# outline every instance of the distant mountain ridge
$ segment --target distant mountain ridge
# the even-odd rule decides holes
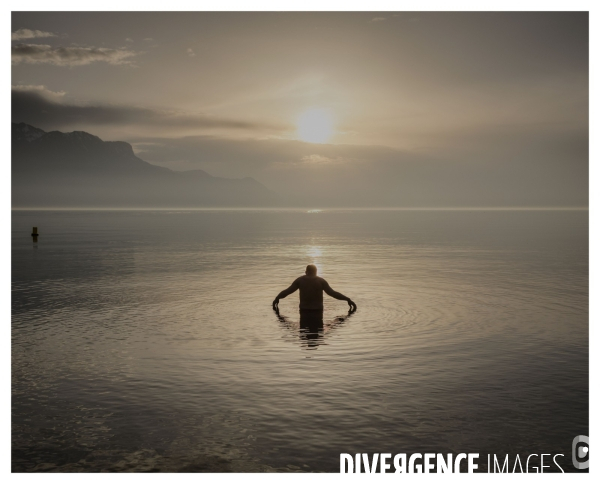
[[[13,143],[23,141],[27,142],[32,141],[46,134],[46,132],[38,128],[33,127],[24,123],[12,123],[12,139]]]
[[[47,132],[24,123],[12,123],[12,207],[191,207],[218,206],[269,206],[277,202],[277,195],[252,178],[234,179],[214,177],[202,170],[178,172],[151,164],[136,156],[131,145],[122,141],[103,141],[98,137],[83,131],[65,133],[57,131]]]

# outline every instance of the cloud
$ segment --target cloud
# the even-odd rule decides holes
[[[66,93],[63,91],[52,91],[48,89],[43,85],[12,85],[11,88],[12,92],[21,93],[34,93],[45,99],[55,100],[56,101],[61,99]]]
[[[126,42],[134,42],[134,41],[133,39],[128,37],[128,38],[125,39]]]
[[[12,86],[12,101],[11,105],[13,122],[24,122],[43,129],[58,129],[69,127],[80,129],[84,126],[96,125],[124,126],[128,125],[141,127],[176,128],[181,130],[222,128],[236,130],[268,130],[273,133],[291,129],[287,126],[225,118],[172,110],[162,110],[135,106],[117,105],[70,104],[64,101],[64,93],[51,92],[43,86]]]
[[[383,17],[377,17],[373,18],[370,22],[379,22],[384,21],[387,19]]]
[[[11,41],[16,41],[28,39],[38,38],[57,37],[54,33],[37,30],[24,29],[22,28],[16,31],[11,33]]]
[[[304,163],[315,165],[323,164],[340,163],[344,162],[344,159],[340,157],[329,157],[317,154],[312,154],[310,155],[306,155],[301,158],[301,162]]]
[[[154,39],[149,37],[142,39],[147,42],[151,42],[155,40]]]
[[[11,47],[12,64],[28,63],[30,64],[43,63],[47,63],[59,66],[77,66],[90,64],[96,62],[105,62],[113,65],[126,64],[130,62],[128,59],[138,54],[133,51],[125,49],[117,49],[90,47],[53,47],[49,45],[37,44],[18,44]]]
[[[187,55],[191,57],[195,57],[196,55],[192,48],[188,48],[186,52],[187,52]]]
[[[312,154],[302,155],[297,152],[298,149],[305,151],[314,149],[314,145],[309,143],[299,142],[295,150],[291,148],[293,141],[288,141],[290,148],[289,152],[291,156],[285,157],[280,161],[272,160],[272,166],[275,168],[290,168],[294,169],[298,167],[327,167],[334,164],[340,165],[365,160],[359,160],[345,156],[333,155],[327,156],[320,154]],[[332,152],[331,147],[336,145],[329,145],[329,148],[325,148],[326,152]],[[264,140],[268,143],[270,140]],[[335,147],[333,151],[335,154]]]

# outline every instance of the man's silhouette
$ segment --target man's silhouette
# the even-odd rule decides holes
[[[286,297],[299,289],[300,291],[300,312],[313,310],[323,311],[323,291],[335,299],[347,301],[351,312],[355,311],[357,307],[355,303],[349,298],[340,293],[333,290],[325,280],[317,275],[317,267],[311,264],[307,266],[305,275],[298,278],[292,283],[290,287],[280,292],[273,302],[273,309],[278,310],[279,300]]]

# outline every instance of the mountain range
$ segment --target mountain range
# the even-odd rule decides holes
[[[42,208],[154,208],[247,207],[273,206],[280,197],[253,178],[232,179],[215,177],[202,170],[176,171],[150,164],[136,156],[130,144],[122,141],[103,141],[98,137],[83,131],[65,133],[57,131],[47,132],[24,123],[12,123],[11,163],[12,167],[12,208]]]

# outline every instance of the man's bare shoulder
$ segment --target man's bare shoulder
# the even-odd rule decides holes
[[[322,286],[325,287],[329,286],[328,282],[323,278],[322,277],[318,277],[319,280]]]
[[[313,284],[316,285],[323,287],[327,287],[328,285],[327,281],[323,278],[319,276],[302,276],[304,277]]]

